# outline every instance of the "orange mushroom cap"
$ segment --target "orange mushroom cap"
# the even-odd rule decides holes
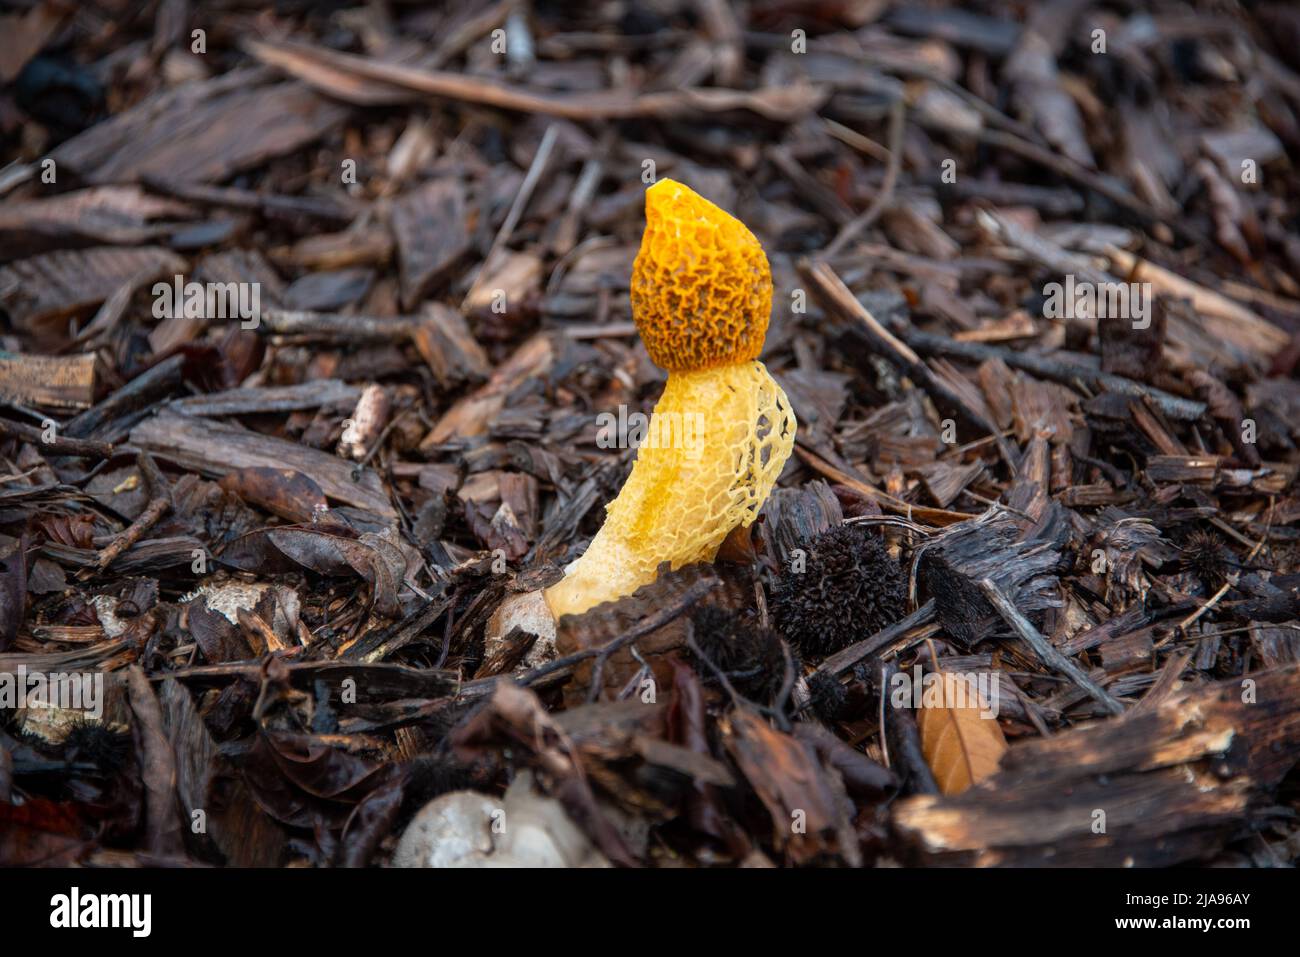
[[[679,182],[663,178],[646,191],[646,227],[633,269],[630,295],[634,320],[653,362],[670,371],[709,369],[756,359],[761,351],[770,318],[772,290],[770,267],[760,243],[743,223]]]

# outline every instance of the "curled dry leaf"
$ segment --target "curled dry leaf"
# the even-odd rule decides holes
[[[995,717],[986,717],[988,706],[973,683],[960,676],[939,672],[943,693],[941,706],[924,706],[916,712],[923,753],[943,794],[948,795],[962,792],[995,772],[1008,745]]]
[[[276,820],[293,827],[310,828],[322,821],[333,827],[341,827],[359,803],[375,790],[389,784],[402,773],[397,765],[381,763],[337,746],[338,742],[326,736],[283,731],[263,731],[256,736],[249,753],[242,758],[242,771],[259,807]]]
[[[324,493],[313,479],[296,470],[265,467],[236,468],[219,481],[220,488],[236,493],[246,502],[263,507],[275,514],[290,521],[302,523],[310,522],[327,504]]]
[[[94,528],[94,516],[87,513],[56,513],[38,516],[35,520],[35,525],[49,540],[72,547],[83,549],[93,548]]]
[[[261,573],[289,571],[299,566],[323,575],[339,576],[356,574],[372,586],[374,610],[385,617],[396,617],[399,612],[398,589],[404,575],[406,560],[399,548],[380,536],[364,533],[358,539],[348,538],[342,529],[330,531],[308,527],[285,526],[259,530],[239,538],[220,555],[220,561],[226,565],[245,571]]]

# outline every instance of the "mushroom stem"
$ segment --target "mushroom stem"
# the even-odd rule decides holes
[[[545,591],[546,602],[557,620],[563,614],[579,614],[600,603],[618,599],[655,580],[659,566],[666,561],[674,569],[700,561],[712,561],[726,536],[736,527],[752,524],[792,450],[796,424],[788,399],[760,361],[749,361],[705,370],[672,372],[650,419],[646,436],[625,486],[607,509],[606,521],[582,557],[571,567],[563,580]]]

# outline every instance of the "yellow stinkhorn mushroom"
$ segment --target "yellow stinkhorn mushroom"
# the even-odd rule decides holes
[[[769,323],[772,289],[770,266],[759,242],[741,222],[681,184],[665,178],[646,191],[646,227],[633,269],[631,288],[633,319],[653,361],[669,371],[666,386],[648,424],[647,435],[661,439],[641,446],[627,483],[607,509],[606,521],[581,558],[571,565],[563,579],[543,593],[554,619],[623,597],[655,579],[660,565],[667,560],[672,568],[712,559],[731,530],[753,523],[792,450],[797,423],[786,395],[758,359]]]

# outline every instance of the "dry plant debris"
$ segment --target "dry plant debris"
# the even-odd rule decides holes
[[[2,864],[333,866],[1289,865],[1300,859],[1300,238],[1300,42],[1300,12],[1291,4],[1136,3],[713,3],[265,4],[32,0],[0,15],[0,860]],[[656,447],[656,418],[701,407],[723,421],[695,478],[680,431]],[[713,508],[740,476],[741,509]]]

